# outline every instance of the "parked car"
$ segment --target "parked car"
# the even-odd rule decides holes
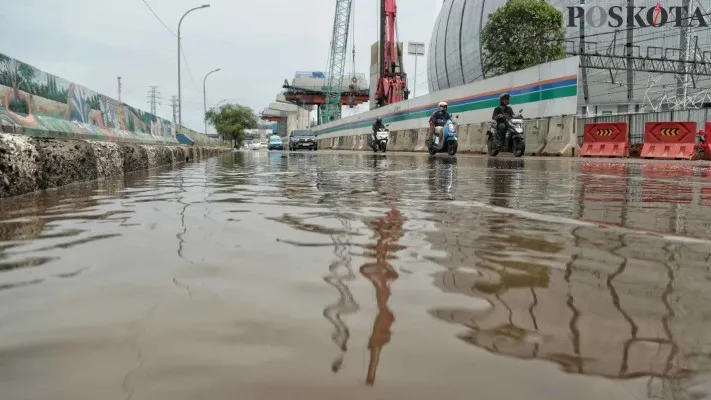
[[[310,130],[306,129],[304,130],[296,130],[292,131],[289,137],[289,150],[294,151],[300,149],[309,149],[313,151],[317,151],[317,143],[315,134]]]
[[[282,139],[278,134],[274,134],[269,137],[268,146],[268,150],[283,150],[283,146]]]

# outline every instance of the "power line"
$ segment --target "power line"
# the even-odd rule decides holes
[[[154,11],[151,7],[147,2],[146,0],[142,0],[143,2],[150,11],[154,16],[169,33],[175,37],[177,37],[177,36],[164,22]]]
[[[185,54],[184,51],[182,44],[181,45],[181,53],[187,69],[189,76],[194,87],[196,91],[200,92],[200,90],[196,82],[192,73]]]

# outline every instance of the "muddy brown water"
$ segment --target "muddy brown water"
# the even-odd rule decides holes
[[[176,169],[163,169],[0,201],[0,396],[1,400],[41,399],[553,399],[711,399],[711,169],[695,163],[562,159],[492,159],[464,156],[455,159],[409,154],[239,152]]]

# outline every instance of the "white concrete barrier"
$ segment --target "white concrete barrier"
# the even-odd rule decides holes
[[[540,154],[542,155],[568,156],[573,157],[580,151],[575,130],[576,125],[574,116],[568,116],[564,117],[551,117],[549,121],[548,133],[547,133],[545,146]]]
[[[547,119],[537,119],[535,120],[528,120],[524,121],[524,126],[526,150],[525,155],[540,155],[545,146],[549,122]]]

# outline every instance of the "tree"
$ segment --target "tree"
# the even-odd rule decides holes
[[[23,87],[28,93],[31,91],[30,86],[31,82],[35,75],[35,70],[30,66],[0,53],[0,75],[2,75],[5,81],[9,82],[12,89],[12,97],[8,106],[11,111],[25,114],[29,114],[29,106],[27,100],[20,97],[20,91]]]
[[[205,121],[213,125],[218,133],[224,137],[228,137],[234,140],[237,147],[240,147],[245,137],[244,129],[253,129],[257,127],[257,118],[253,110],[248,107],[242,106],[238,104],[226,104],[217,109],[213,108],[205,114]]]
[[[481,34],[481,38],[485,53],[483,69],[487,76],[494,76],[516,71],[540,64],[560,59],[566,57],[564,38],[565,32],[563,14],[544,0],[509,0],[491,14]]]

